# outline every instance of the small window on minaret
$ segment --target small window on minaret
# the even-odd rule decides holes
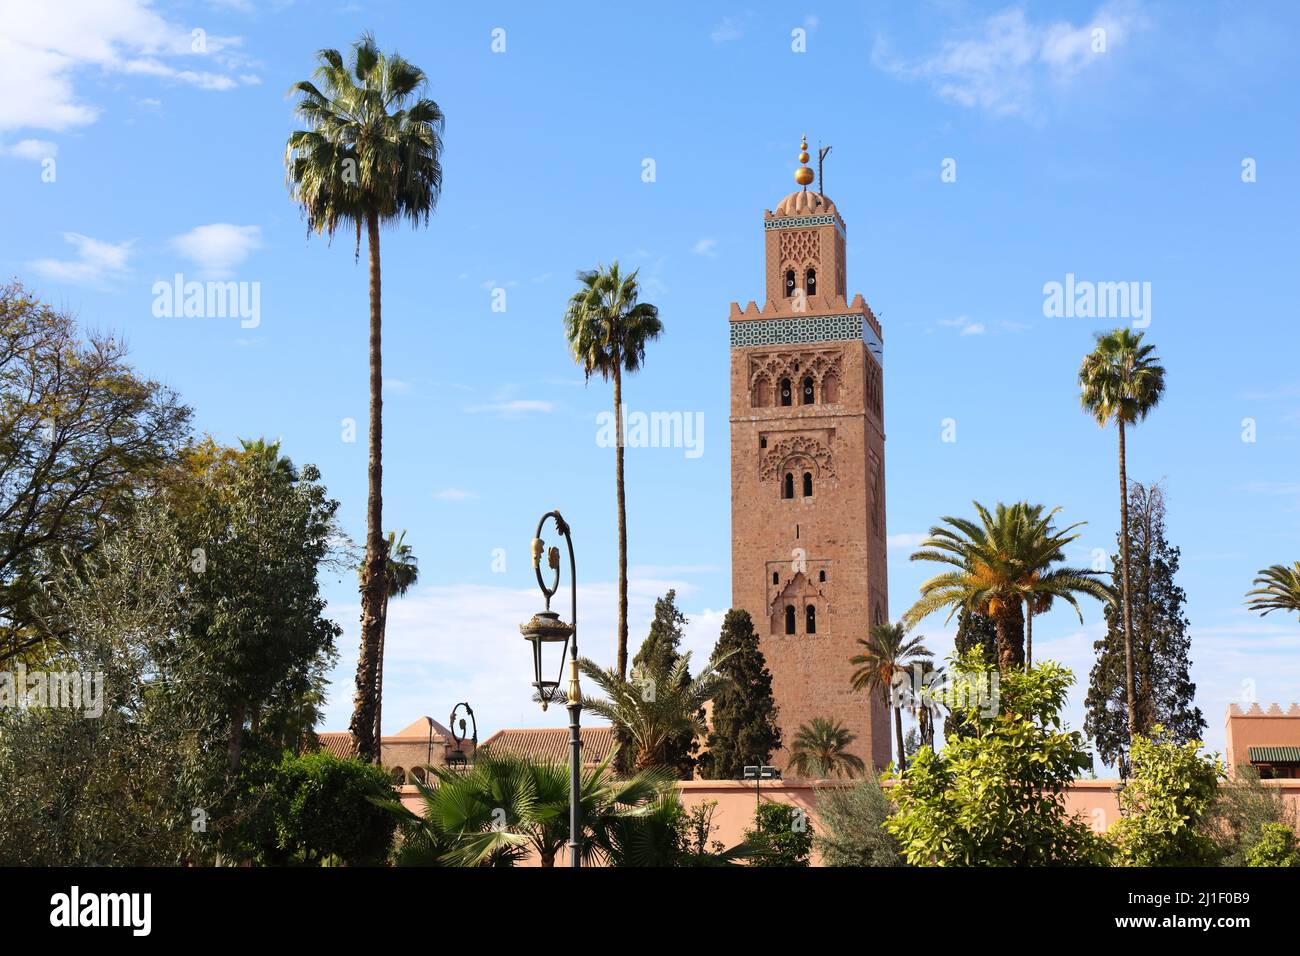
[[[772,575],[772,585],[779,585],[779,572],[774,571]]]
[[[814,381],[810,376],[803,379],[801,390],[801,402],[806,405],[814,403]]]
[[[792,387],[789,379],[781,379],[779,386],[779,397],[781,406],[791,406],[792,402]]]
[[[803,475],[803,497],[811,497],[813,494],[813,478],[810,472],[805,472]]]
[[[782,495],[783,499],[792,499],[794,496],[794,478],[792,473],[787,473],[784,477]]]
[[[796,289],[796,275],[794,270],[789,270],[786,272],[785,285],[785,297],[793,297]]]
[[[787,605],[785,609],[785,632],[788,636],[796,634],[795,627],[796,620],[795,615],[795,609],[793,605]]]
[[[760,448],[764,450],[767,446],[767,440],[765,436],[760,436]]]
[[[816,294],[816,270],[813,268],[808,268],[806,274],[806,283],[805,287],[807,295],[811,296]]]
[[[822,583],[826,582],[827,578],[825,569],[824,570],[819,571],[819,582]]]
[[[808,634],[816,634],[816,614],[815,607],[811,604],[806,607],[806,623],[805,632]]]

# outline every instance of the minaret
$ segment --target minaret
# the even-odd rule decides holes
[[[733,606],[750,612],[771,673],[785,745],[789,747],[800,726],[820,716],[841,721],[858,738],[851,749],[868,764],[882,768],[891,758],[889,717],[882,695],[852,691],[850,660],[873,624],[888,621],[882,384],[883,340],[879,322],[861,295],[846,300],[845,224],[832,200],[807,188],[814,180],[805,136],[794,181],[801,187],[764,214],[766,285],[765,304],[730,305]],[[784,766],[788,751],[775,757]]]

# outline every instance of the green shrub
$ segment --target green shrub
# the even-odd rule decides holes
[[[755,852],[750,865],[773,867],[808,866],[813,842],[812,828],[805,810],[788,804],[768,802],[758,805],[755,815],[755,827],[745,831],[745,844]]]
[[[1258,769],[1248,764],[1239,765],[1234,776],[1221,784],[1212,813],[1203,823],[1202,829],[1215,843],[1221,866],[1247,866],[1247,852],[1259,841],[1268,824],[1278,824],[1294,832],[1298,819],[1278,788],[1268,786],[1261,782]]]
[[[904,865],[896,840],[883,826],[894,809],[874,774],[870,775],[848,787],[828,788],[818,791],[817,811],[820,831],[813,839],[824,865],[836,867],[875,867]]]
[[[1107,834],[1116,850],[1116,864],[1132,866],[1195,866],[1214,865],[1219,856],[1215,843],[1205,832],[1204,821],[1215,803],[1221,770],[1216,756],[1201,756],[1199,740],[1182,744],[1163,738],[1163,727],[1155,725],[1153,737],[1135,737],[1131,749],[1132,777],[1120,795],[1121,818]]]
[[[1277,823],[1266,823],[1261,829],[1260,837],[1246,852],[1246,865],[1252,867],[1293,867],[1300,866],[1300,852],[1294,831],[1288,825]]]

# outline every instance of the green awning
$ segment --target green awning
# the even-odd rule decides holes
[[[1286,746],[1278,746],[1276,747],[1248,747],[1248,759],[1253,764],[1300,764],[1300,747]]]

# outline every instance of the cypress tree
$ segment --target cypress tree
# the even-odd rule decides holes
[[[1159,483],[1147,486],[1134,482],[1129,491],[1130,579],[1129,588],[1133,641],[1136,733],[1147,736],[1155,725],[1161,723],[1170,739],[1181,744],[1200,739],[1206,724],[1199,709],[1193,705],[1195,685],[1190,679],[1190,623],[1184,612],[1185,592],[1174,582],[1180,561],[1180,549],[1169,544],[1165,535],[1165,496]],[[1098,659],[1091,672],[1085,728],[1105,763],[1118,765],[1122,775],[1127,777],[1129,738],[1127,722],[1122,607],[1106,606],[1107,634],[1094,645]],[[1118,588],[1121,556],[1112,555],[1112,574]]]
[[[998,666],[998,656],[996,630],[994,622],[991,618],[963,607],[958,611],[958,627],[954,642],[955,656],[961,656],[970,650],[978,648],[982,659],[989,671],[996,671]],[[949,713],[944,720],[944,739],[949,740],[965,735],[964,720],[961,715]]]
[[[719,668],[731,681],[713,700],[711,730],[707,742],[708,750],[698,759],[702,775],[710,779],[740,779],[745,765],[766,763],[781,746],[782,738],[771,688],[772,678],[759,647],[759,641],[748,612],[734,608],[726,614],[713,658],[735,651]]]
[[[633,659],[632,672],[652,675],[668,673],[681,656],[679,648],[688,619],[675,603],[675,589],[671,589],[656,601],[654,617],[647,635]],[[688,779],[693,776],[699,745],[692,734],[686,733],[672,739],[668,746],[669,765],[675,768],[681,778]],[[690,685],[691,676],[687,670],[682,677],[682,686]],[[631,754],[630,740],[628,745],[621,750],[620,754]]]

